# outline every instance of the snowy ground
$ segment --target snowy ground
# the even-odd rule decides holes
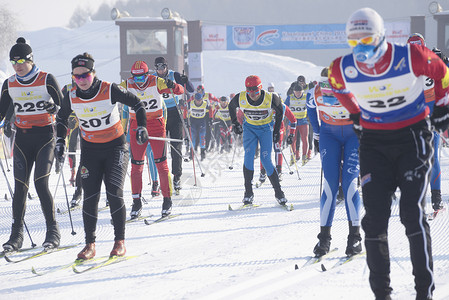
[[[228,205],[239,206],[243,195],[242,151],[238,148],[230,171],[233,152],[221,155],[212,152],[201,166],[205,177],[197,176],[197,187],[193,186],[192,162],[184,163],[184,187],[180,196],[175,196],[174,214],[182,214],[178,217],[155,225],[147,226],[142,222],[128,223],[126,231],[127,255],[140,255],[131,260],[82,274],[74,274],[70,268],[40,277],[31,273],[32,266],[39,270],[46,270],[72,261],[83,246],[83,232],[81,210],[76,210],[72,214],[76,235],[72,235],[68,214],[57,216],[62,235],[62,245],[81,243],[78,247],[16,264],[0,260],[0,299],[66,299],[71,298],[94,299],[116,298],[163,299],[372,299],[368,281],[368,271],[364,258],[360,258],[343,266],[323,273],[319,265],[294,271],[294,264],[301,266],[312,253],[319,227],[320,160],[318,156],[299,169],[300,181],[296,174],[290,175],[285,164],[282,185],[289,201],[296,208],[290,212],[284,211],[275,203],[273,189],[267,184],[255,190],[255,202],[262,204],[260,208],[248,211],[228,211]],[[394,289],[394,299],[412,299],[414,294],[407,240],[398,218],[397,204],[394,203],[390,226],[390,245],[392,264],[392,285]],[[431,222],[435,268],[436,289],[435,299],[449,299],[449,279],[446,274],[449,267],[448,231],[449,219],[447,212]],[[45,235],[45,228],[39,202],[36,198],[27,201],[26,222],[35,243],[41,245]],[[108,255],[112,247],[113,231],[108,210],[100,211],[97,229],[97,256]],[[340,204],[337,208],[332,233],[332,247],[338,247],[337,256],[343,255],[346,242],[347,228],[344,206]],[[1,176],[0,229],[0,241],[4,242],[8,239],[11,221],[11,202],[2,198],[7,193],[4,176]],[[448,199],[449,148],[442,148],[443,198]],[[160,214],[161,198],[156,196],[144,208],[144,213]],[[64,192],[60,184],[57,189],[56,206],[62,209],[66,206]],[[130,182],[125,183],[125,200],[129,212],[131,201]],[[51,192],[55,191],[58,175],[51,174]],[[150,200],[150,186],[145,185],[144,195]],[[67,181],[70,171],[66,164],[64,174]],[[24,247],[30,247],[29,238],[24,241]],[[69,199],[75,188],[68,187]],[[326,266],[332,266],[334,261],[328,260]],[[100,206],[104,206],[104,190]],[[289,158],[288,149],[284,149],[285,156]],[[12,180],[12,170],[6,175]],[[144,174],[145,184],[149,178]],[[33,187],[30,192],[35,195]]]
[[[282,185],[289,200],[296,209],[290,212],[284,211],[275,202],[273,189],[267,183],[255,191],[255,202],[262,204],[260,208],[249,211],[231,212],[227,205],[239,206],[243,197],[242,150],[237,149],[232,169],[233,152],[223,155],[209,154],[202,166],[205,176],[201,178],[197,169],[197,187],[194,183],[192,163],[184,163],[183,188],[181,196],[175,196],[173,213],[181,216],[155,225],[147,226],[142,222],[128,224],[126,231],[128,255],[139,255],[131,260],[79,275],[68,269],[38,277],[31,273],[32,266],[39,270],[48,270],[74,260],[84,243],[81,209],[72,213],[75,235],[71,235],[71,228],[68,214],[57,215],[62,235],[61,245],[80,244],[74,248],[16,264],[0,260],[0,299],[123,299],[127,298],[152,299],[373,299],[368,282],[368,272],[365,261],[361,258],[338,268],[322,273],[319,266],[295,271],[294,264],[302,265],[312,254],[319,228],[320,161],[318,156],[299,169],[301,180],[295,175],[289,175],[285,164]],[[53,28],[23,34],[31,43],[37,65],[56,76],[62,86],[70,81],[70,59],[86,50],[95,56],[99,78],[111,81],[119,81],[118,27],[111,22],[92,22],[76,30]],[[211,51],[203,53],[206,89],[218,96],[240,91],[243,87],[244,78],[250,74],[260,75],[265,87],[268,82],[274,82],[278,91],[284,94],[288,86],[301,73],[309,79],[317,79],[321,68],[309,63],[280,56],[241,51]],[[397,203],[394,203],[390,226],[390,246],[392,262],[392,285],[394,289],[394,299],[414,299],[414,293],[408,249],[408,243],[398,217]],[[449,299],[449,247],[449,213],[440,216],[431,223],[436,285],[435,299]],[[28,200],[25,220],[35,243],[41,245],[45,236],[44,220],[32,183],[30,192],[36,197]],[[108,255],[113,245],[113,231],[108,210],[99,212],[97,231],[97,256]],[[11,223],[11,201],[3,198],[8,193],[4,176],[0,174],[0,244],[6,242],[9,236]],[[332,234],[332,247],[339,247],[336,256],[343,256],[348,232],[344,205],[339,205],[336,211]],[[441,153],[442,173],[442,193],[447,205],[449,180],[449,148],[443,148]],[[57,188],[58,175],[52,173],[50,191],[56,191],[55,205],[63,210],[67,204],[61,182]],[[160,214],[162,200],[157,196],[144,207],[144,213]],[[125,185],[125,201],[129,212],[132,200],[129,180]],[[151,199],[146,172],[144,197]],[[12,163],[10,159],[7,176],[12,184]],[[63,169],[66,182],[71,174],[67,164]],[[69,201],[75,188],[68,187]],[[30,240],[25,238],[24,247],[30,247]],[[334,261],[328,260],[326,266],[332,266]],[[283,152],[289,160],[288,148]],[[104,190],[100,206],[104,206]],[[255,179],[259,175],[256,166]]]

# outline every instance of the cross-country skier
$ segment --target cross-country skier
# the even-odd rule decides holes
[[[389,299],[392,289],[390,285],[390,261],[388,249],[388,223],[391,212],[392,195],[398,186],[401,192],[400,204],[400,217],[410,244],[410,256],[415,279],[416,299],[431,299],[434,288],[432,251],[430,232],[424,211],[426,190],[431,170],[431,159],[433,154],[431,122],[437,131],[445,130],[449,123],[449,111],[447,94],[449,90],[449,70],[441,59],[426,47],[411,44],[403,46],[387,42],[383,18],[371,8],[363,8],[354,12],[349,18],[346,25],[346,36],[353,53],[335,59],[329,68],[329,80],[339,101],[348,110],[356,132],[360,138],[359,156],[361,181],[364,205],[366,213],[362,221],[362,226],[365,232],[365,245],[367,253],[367,263],[370,270],[369,282],[377,299]],[[436,100],[434,110],[429,120],[429,109],[425,102],[424,89],[424,81],[427,76],[434,79]]]
[[[132,107],[136,115],[137,128],[135,130],[137,142],[141,144],[147,143],[148,137],[146,126],[146,114],[142,103],[138,97],[130,93],[124,91],[115,84],[100,80],[95,75],[95,62],[92,56],[86,52],[74,57],[71,62],[73,80],[76,84],[63,100],[61,107],[57,115],[57,138],[55,150],[55,155],[58,161],[62,161],[64,154],[67,123],[70,113],[74,111],[80,123],[81,137],[81,175],[84,194],[83,209],[83,216],[86,245],[78,255],[78,259],[91,259],[96,255],[95,247],[97,215],[102,181],[104,181],[114,228],[114,245],[110,256],[123,256],[126,252],[124,241],[125,237],[125,228],[126,210],[123,197],[123,187],[126,175],[129,157],[124,131],[121,122],[117,103],[119,102]]]
[[[229,112],[229,99],[226,95],[219,98],[220,103],[216,108],[214,114],[214,118],[215,122],[218,122],[218,126],[220,135],[220,147],[221,145],[220,153],[223,153],[224,151],[229,152],[231,148],[232,144],[231,127],[231,118]]]
[[[147,129],[149,136],[164,138],[166,137],[166,123],[163,114],[163,95],[172,93],[179,95],[184,93],[184,88],[180,85],[169,79],[165,80],[159,77],[149,74],[149,70],[147,64],[143,61],[136,61],[131,68],[132,77],[128,78],[125,82],[127,90],[138,97],[144,106],[146,113],[147,125]],[[147,146],[147,142],[142,144],[138,143],[135,135],[130,134],[131,158],[131,179],[133,203],[131,214],[131,218],[136,218],[140,216],[142,208],[141,191],[142,193],[142,175],[144,164],[144,159]],[[163,198],[162,213],[163,218],[171,213],[172,202],[171,198],[172,194],[171,178],[170,177],[166,154],[166,141],[150,139],[149,142],[153,151],[156,165],[158,171]],[[135,113],[130,112],[130,119],[129,132],[134,132],[138,126]]]
[[[6,252],[21,249],[23,242],[23,230],[25,209],[31,171],[34,165],[34,184],[40,201],[46,224],[46,235],[43,246],[47,248],[57,248],[60,243],[60,235],[54,212],[54,202],[48,186],[49,177],[54,157],[53,149],[55,144],[54,135],[54,114],[62,100],[61,90],[54,76],[39,69],[34,63],[32,49],[26,42],[21,36],[12,47],[9,55],[15,74],[4,81],[1,92],[0,105],[0,122],[4,118],[9,108],[13,105],[15,112],[15,124],[16,130],[14,154],[13,153],[15,185],[12,206],[13,222],[9,240],[2,245]]]
[[[163,96],[167,110],[167,122],[166,126],[167,136],[174,139],[183,139],[183,132],[182,117],[181,113],[178,109],[179,100],[177,96],[170,93],[164,93]],[[195,90],[194,87],[186,75],[170,70],[169,71],[167,60],[163,57],[156,57],[154,64],[156,72],[151,74],[160,77],[166,80],[170,80],[185,87],[186,91],[192,94]],[[171,171],[173,175],[173,185],[175,190],[178,191],[181,189],[182,163],[182,142],[170,142],[172,149],[171,150],[172,166]],[[185,136],[189,135],[186,131]]]
[[[345,254],[349,256],[360,253],[362,249],[361,245],[360,224],[360,197],[357,187],[357,183],[359,172],[358,148],[359,144],[357,136],[352,129],[352,122],[349,117],[349,112],[336,99],[327,80],[327,67],[322,74],[323,81],[319,82],[311,91],[307,104],[308,115],[314,132],[314,142],[320,153],[323,175],[323,192],[320,199],[320,232],[318,236],[319,241],[313,250],[316,256],[322,256],[329,252],[331,237],[331,230],[339,188],[340,176],[340,169],[342,166],[341,177],[341,182],[346,201],[346,212],[349,225],[349,232]]]
[[[199,92],[194,95],[194,101],[189,103],[189,117],[191,129],[192,139],[192,143],[196,150],[197,145],[199,145],[201,150],[201,160],[204,160],[206,156],[206,126],[211,123],[211,112],[210,107],[207,101],[203,97]],[[190,149],[191,153],[193,153],[194,149]]]
[[[244,205],[252,204],[254,197],[252,186],[252,181],[254,173],[254,158],[257,144],[260,143],[260,158],[275,192],[275,197],[279,204],[285,205],[287,201],[280,185],[278,174],[271,161],[271,151],[273,143],[278,143],[280,140],[280,129],[283,117],[283,110],[282,101],[278,95],[263,90],[261,80],[258,76],[251,75],[246,78],[245,83],[246,91],[242,91],[232,98],[229,105],[229,110],[234,131],[238,135],[243,133],[243,146],[245,151],[243,171],[245,191],[243,201]],[[244,119],[243,126],[238,123],[236,111],[237,107],[241,109],[244,115]],[[274,126],[272,124],[273,110],[275,119]]]

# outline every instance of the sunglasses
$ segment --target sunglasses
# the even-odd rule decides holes
[[[87,78],[91,76],[92,75],[92,71],[90,71],[80,74],[73,74],[72,72],[72,78],[76,80],[86,79]]]
[[[259,87],[257,86],[253,86],[255,87],[249,87],[245,88],[248,89],[246,90],[250,92],[251,91],[258,91],[259,89]]]
[[[139,82],[140,83],[145,82],[146,78],[146,75],[140,75],[138,76],[133,76],[133,78],[135,82]]]
[[[163,63],[159,63],[155,64],[156,71],[157,70],[162,70],[166,69],[167,65]]]
[[[357,39],[348,39],[347,43],[348,41],[349,46],[354,47],[360,44],[366,45],[371,44],[374,42],[377,37],[377,35],[375,34],[373,35],[372,35]]]
[[[11,64],[13,65],[20,64],[24,64],[26,61],[26,59],[20,59],[16,60],[10,60]]]

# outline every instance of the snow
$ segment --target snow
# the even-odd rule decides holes
[[[84,243],[81,209],[72,212],[75,235],[73,235],[68,214],[56,214],[62,236],[61,245],[80,244],[77,247],[15,264],[0,260],[0,299],[127,299],[131,298],[144,299],[373,299],[368,280],[369,272],[363,257],[337,268],[322,273],[319,264],[299,270],[294,269],[295,264],[301,267],[311,255],[319,229],[320,162],[318,155],[304,166],[298,166],[300,181],[293,165],[293,175],[288,174],[288,165],[283,165],[284,179],[281,183],[287,197],[295,209],[289,213],[279,207],[274,198],[274,193],[268,182],[258,189],[254,188],[255,200],[261,207],[246,211],[229,211],[227,206],[238,207],[243,196],[243,150],[237,147],[237,151],[224,154],[210,153],[201,165],[204,178],[196,163],[196,187],[192,162],[183,163],[183,188],[180,196],[173,196],[174,204],[173,213],[181,216],[148,227],[142,222],[127,223],[126,232],[127,255],[138,257],[120,263],[82,274],[76,274],[68,269],[41,276],[31,274],[31,267],[44,271],[73,261]],[[84,51],[92,52],[96,60],[99,78],[118,82],[118,29],[108,22],[93,22],[77,30],[58,28],[22,33],[31,40],[37,64],[44,70],[57,75],[61,85],[69,81],[70,58]],[[319,75],[320,67],[290,58],[255,52],[204,52],[205,87],[218,95],[241,91],[245,74],[259,74],[264,82],[274,82],[277,90],[284,94],[288,84],[301,74],[312,79]],[[414,286],[409,255],[408,242],[398,216],[398,201],[393,203],[389,234],[393,299],[414,299]],[[447,229],[449,224],[449,212],[430,222],[432,233],[436,290],[434,299],[449,299],[449,254]],[[33,184],[29,184],[33,199],[28,199],[25,220],[34,242],[40,246],[45,236],[45,223]],[[332,246],[339,249],[334,257],[324,261],[325,267],[330,268],[344,252],[348,230],[344,205],[340,204],[336,210],[332,231]],[[108,209],[99,212],[97,228],[97,257],[108,255],[113,246],[113,230]],[[0,175],[1,192],[0,209],[0,242],[6,242],[9,236],[11,223],[11,203],[4,176]],[[151,198],[148,174],[144,171],[144,197],[150,202],[144,206],[144,214],[160,215],[162,197]],[[442,195],[447,207],[448,191],[449,148],[441,148]],[[55,194],[55,206],[63,210],[66,206],[66,196],[57,175],[53,172],[50,179],[50,191]],[[128,213],[132,202],[130,181],[128,177],[125,186],[125,201]],[[8,164],[11,171],[5,171],[9,182],[13,185],[12,160],[2,160],[4,165]],[[70,176],[70,169],[67,163],[63,168],[66,184]],[[259,178],[259,159],[255,159],[255,179]],[[104,207],[106,193],[103,189],[99,207]],[[69,201],[75,189],[68,185],[67,189]],[[30,240],[26,237],[23,247],[30,247]],[[283,149],[284,155],[290,159],[289,149]],[[426,196],[430,203],[430,190]]]

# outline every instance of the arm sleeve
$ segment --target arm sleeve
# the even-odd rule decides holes
[[[57,138],[60,138],[65,139],[67,134],[68,124],[68,119],[70,115],[72,112],[72,110],[69,97],[69,93],[65,94],[62,100],[61,106],[57,114],[56,119],[56,130]]]
[[[189,93],[193,93],[195,90],[193,84],[192,84],[189,79],[188,82],[186,84],[186,89]],[[180,75],[182,75],[178,72],[174,72],[174,76],[176,83],[181,84]]]
[[[5,80],[3,83],[1,91],[0,106],[0,121],[2,121],[4,117],[5,117],[10,106],[13,103],[8,91],[8,80]]]
[[[52,74],[48,74],[47,77],[46,88],[47,86],[47,91],[50,95],[54,102],[57,106],[61,106],[62,101],[63,97],[60,87],[54,76]]]
[[[236,123],[237,121],[237,117],[236,110],[238,106],[239,108],[239,94],[236,94],[231,100],[228,107],[232,123]]]
[[[137,96],[130,93],[120,88],[114,83],[112,83],[111,90],[111,98],[114,103],[119,102],[129,106],[129,107],[133,109],[136,114],[136,117],[138,126],[142,126],[146,127],[146,112],[140,100]]]
[[[157,81],[157,85],[158,91],[160,94],[164,93],[171,94],[171,91],[167,86],[165,82],[166,81],[159,77],[155,77]],[[177,95],[180,95],[184,93],[184,89],[182,85],[175,83],[175,87],[173,89],[173,93]]]
[[[281,98],[276,94],[273,93],[272,96],[272,108],[275,112],[275,119],[274,130],[275,132],[279,132],[283,118],[283,107]]]
[[[350,114],[355,114],[360,112],[360,108],[357,102],[355,96],[351,92],[346,89],[340,68],[340,63],[342,58],[340,57],[333,61],[329,67],[328,78],[330,84],[331,84],[334,94],[341,104],[348,110]]]
[[[291,131],[295,129],[296,128],[296,124],[297,120],[295,116],[293,114],[288,106],[285,106],[285,115],[289,121],[290,123],[290,125]]]
[[[449,70],[445,63],[432,51],[425,46],[415,45],[410,45],[410,51],[413,71],[416,76],[426,76],[434,79],[435,83],[434,85],[435,91],[436,101],[444,97],[448,94],[449,90]]]

